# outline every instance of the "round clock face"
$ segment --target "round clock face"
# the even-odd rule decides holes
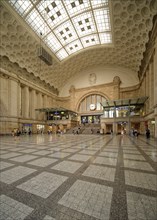
[[[90,110],[95,110],[96,109],[96,105],[94,104],[90,104]]]

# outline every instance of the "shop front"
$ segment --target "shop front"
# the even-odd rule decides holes
[[[30,131],[32,134],[32,124],[28,124],[30,123],[26,124],[22,124],[22,132],[21,130],[22,134],[29,134]]]

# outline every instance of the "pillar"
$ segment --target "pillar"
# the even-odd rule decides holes
[[[23,116],[24,118],[28,118],[29,116],[29,87],[27,86],[26,85],[23,89],[23,98],[22,96],[23,102],[23,110],[22,113],[23,111]]]
[[[42,94],[40,93],[38,93],[37,100],[39,110],[41,107],[42,109]],[[41,120],[41,112],[38,111],[38,115],[37,119],[40,120]]]
[[[48,99],[47,95],[44,95],[43,98],[43,108],[48,108]],[[43,119],[46,120],[47,120],[46,113],[45,111],[43,114]]]
[[[31,100],[30,111],[30,115],[32,119],[35,119],[35,115],[36,103],[36,92],[37,91],[33,90],[30,92]]]
[[[154,58],[153,61],[154,59],[153,65],[154,81],[154,107],[155,123],[155,138],[157,138],[157,39],[156,37],[155,48]]]

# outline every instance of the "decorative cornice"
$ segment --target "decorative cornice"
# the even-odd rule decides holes
[[[30,83],[35,82],[36,87],[37,86],[41,86],[42,88],[47,90],[55,95],[58,95],[58,89],[55,88],[48,83],[47,83],[43,80],[40,79],[40,77],[36,77],[33,73],[28,73],[26,69],[25,68],[21,68],[17,63],[12,63],[8,57],[6,56],[0,56],[1,67],[0,70],[3,70],[3,73],[9,74],[15,78],[21,78],[23,80],[29,81]],[[9,68],[10,66],[10,70]]]
[[[47,94],[48,95],[56,97],[56,94],[52,93],[53,92],[48,90],[48,89],[38,85],[35,81],[35,83],[30,81],[27,79],[26,79],[19,75],[18,77],[16,74],[12,73],[9,71],[2,68],[0,68],[0,75],[1,77],[13,80],[19,83],[23,86],[27,86],[31,89],[35,89],[36,90]]]
[[[140,84],[137,84],[137,85],[123,88],[120,88],[120,93],[123,92],[129,92],[137,90],[140,88]]]

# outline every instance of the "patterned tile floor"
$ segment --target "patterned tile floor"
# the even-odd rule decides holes
[[[11,137],[1,137],[0,147],[0,184],[0,220],[100,220],[157,220],[157,143],[154,139],[147,140],[141,136],[134,138],[126,136],[76,135],[63,135],[59,136],[51,135],[34,135],[30,137],[26,136],[21,136],[19,140],[15,140]]]

